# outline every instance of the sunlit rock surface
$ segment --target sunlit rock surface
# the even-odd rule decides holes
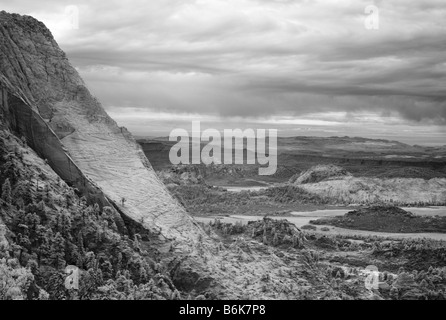
[[[71,183],[97,201],[104,203],[110,202],[125,215],[149,229],[154,230],[169,239],[196,239],[201,230],[172,197],[156,175],[140,148],[126,128],[121,128],[109,117],[100,104],[90,93],[77,72],[70,64],[65,54],[58,46],[48,29],[40,22],[31,17],[5,13],[3,10],[0,14],[0,74],[2,119],[12,128],[25,136],[28,142],[42,157],[47,159],[57,173],[65,180]],[[122,198],[126,200],[123,206]]]

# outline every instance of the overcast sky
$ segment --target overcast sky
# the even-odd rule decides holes
[[[167,135],[175,126],[189,129],[191,120],[203,120],[203,126],[216,128],[247,127],[279,128],[282,135],[343,135],[388,138],[414,143],[446,144],[446,0],[409,1],[405,0],[380,1],[254,0],[228,0],[70,1],[0,0],[0,10],[32,15],[45,23],[88,85],[93,94],[97,96],[110,115],[137,135]],[[365,21],[378,23],[364,11],[369,4],[379,8],[379,29],[366,28]],[[77,26],[76,9],[79,13]]]

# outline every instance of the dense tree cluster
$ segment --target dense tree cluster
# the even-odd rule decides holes
[[[397,300],[402,299],[427,299],[432,300],[439,299],[446,300],[446,242],[427,239],[399,239],[370,236],[356,236],[333,235],[318,237],[313,234],[306,237],[318,247],[335,252],[362,252],[366,258],[370,254],[370,264],[378,264],[383,271],[379,273],[379,281],[382,282],[379,288],[380,295],[384,298]],[[336,280],[338,285],[337,289],[346,288],[344,283],[335,279],[346,280],[351,279],[353,275],[358,275],[361,268],[355,267],[349,270],[338,268],[334,271],[328,267],[329,281]],[[343,258],[332,258],[332,262],[347,263]]]
[[[329,202],[296,186],[281,186],[253,191],[228,192],[221,189],[204,185],[184,185],[180,186],[172,185],[169,190],[189,212],[198,213],[216,213],[239,212],[248,211],[254,207],[277,207],[281,205],[304,204],[329,204]]]
[[[179,299],[180,294],[155,256],[142,248],[140,237],[136,234],[131,237],[118,232],[118,224],[122,222],[115,211],[109,207],[100,208],[97,204],[88,204],[85,198],[77,195],[75,190],[30,161],[25,161],[24,153],[31,152],[24,146],[22,141],[5,131],[0,131],[0,179],[1,183],[0,218],[7,228],[6,235],[9,245],[0,252],[0,299]],[[66,290],[64,283],[67,276],[64,271],[67,265],[77,266],[80,270],[79,290]]]

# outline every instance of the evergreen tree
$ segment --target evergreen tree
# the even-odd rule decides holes
[[[142,284],[143,283],[147,282],[149,278],[146,270],[143,266],[141,266],[139,272],[139,280]]]
[[[2,170],[7,177],[11,179],[13,183],[17,182],[19,175],[19,171],[15,165],[14,164],[11,158],[8,157],[5,164],[3,166],[3,170]]]
[[[88,269],[95,269],[96,267],[96,258],[94,253],[90,251],[91,252],[87,252],[85,256],[85,267]]]
[[[56,269],[60,269],[64,268],[66,263],[64,259],[65,257],[65,241],[62,235],[58,232],[57,232],[53,239],[51,241],[50,256],[50,260],[52,264]]]
[[[79,232],[78,235],[77,241],[78,243],[79,251],[82,256],[85,254],[84,244],[84,240],[82,232]]]
[[[22,180],[17,182],[16,186],[13,191],[13,195],[15,198],[20,197],[24,197],[28,191],[27,188],[27,182],[24,180]]]
[[[9,178],[7,178],[2,186],[2,190],[1,199],[7,203],[11,203],[12,200],[11,195],[11,184]]]
[[[392,287],[390,291],[390,297],[394,300],[398,300],[399,296],[399,292],[397,288],[396,287]]]
[[[273,239],[273,245],[275,246],[279,245],[279,239],[277,233],[275,233]]]
[[[110,262],[111,261],[106,260],[106,261],[102,263],[100,268],[101,268],[104,280],[108,280],[112,278],[113,276],[113,268]]]
[[[72,225],[71,226],[71,221],[70,217],[66,214],[62,214],[61,216],[61,220],[60,231],[62,235],[65,239],[67,239],[71,240],[71,233],[70,233]]]

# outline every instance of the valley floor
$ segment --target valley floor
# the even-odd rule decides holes
[[[343,177],[302,184],[246,181],[242,179],[240,183],[231,183],[227,178],[219,181],[214,176],[209,179],[202,177],[193,169],[183,168],[177,173],[164,170],[158,173],[171,192],[194,218],[201,223],[206,230],[214,230],[216,238],[230,248],[239,246],[247,241],[251,250],[251,258],[256,259],[252,265],[241,258],[239,266],[253,268],[260,266],[280,282],[287,277],[289,267],[297,272],[304,280],[291,290],[286,288],[283,295],[279,294],[281,285],[274,292],[273,297],[295,299],[294,290],[303,290],[297,298],[320,299],[443,299],[446,288],[446,278],[436,280],[429,279],[429,275],[446,273],[446,228],[440,227],[439,232],[386,232],[371,229],[367,230],[343,227],[331,224],[330,219],[341,217],[352,211],[376,205],[393,206],[397,204],[421,219],[446,218],[446,206],[441,205],[444,197],[443,179],[429,181],[421,179],[404,178],[381,180],[377,178],[354,178],[355,190],[349,190],[351,182],[348,177],[343,184],[343,197],[333,190]],[[266,220],[285,221],[301,230],[306,240],[306,250],[317,258],[309,266],[302,259],[302,252],[291,250],[279,242],[249,234],[252,226]],[[369,275],[368,266],[375,266],[379,271],[379,284],[374,290],[366,289],[364,282]],[[371,194],[372,190],[373,196],[363,201],[363,194]],[[386,188],[393,192],[389,197],[386,192]],[[277,261],[266,267],[271,262],[272,256]],[[395,189],[392,184],[403,184]],[[260,286],[260,292],[269,290]],[[302,261],[296,265],[290,261]],[[244,284],[243,288],[250,288],[249,284]],[[214,186],[207,185],[211,180]]]

